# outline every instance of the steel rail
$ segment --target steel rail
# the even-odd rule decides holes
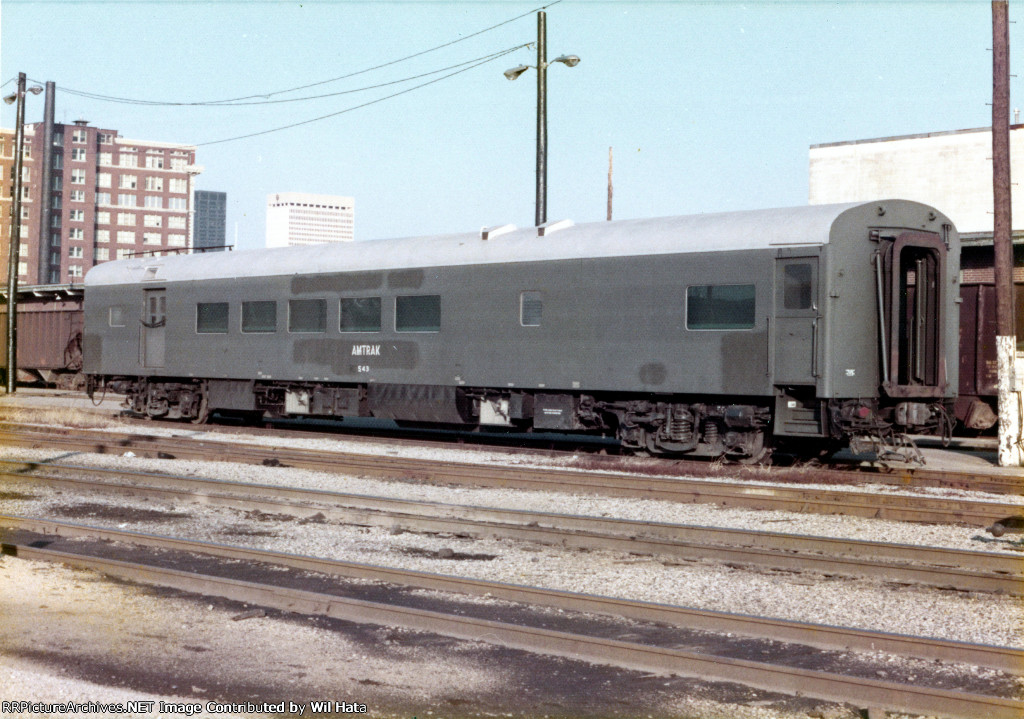
[[[818,480],[834,484],[855,484],[867,482],[907,487],[924,487],[969,489],[1000,494],[1024,495],[1024,478],[992,468],[980,468],[967,471],[910,466],[855,468],[839,464],[812,469],[775,466],[752,468],[739,465],[719,466],[711,462],[677,457],[670,459],[652,459],[649,466],[637,471],[669,472],[677,476],[684,473],[691,476],[744,476],[757,479],[768,473],[772,481],[801,482],[808,471],[813,471]],[[393,431],[356,435],[360,442],[419,447],[447,446],[450,442],[396,436]],[[511,447],[486,442],[481,447],[490,451],[544,458],[575,456],[570,452],[536,448]],[[587,461],[598,466],[607,464],[610,471],[621,472],[622,457],[588,453]],[[128,423],[140,427],[162,426],[174,429],[183,427],[182,422],[125,417]],[[307,428],[289,428],[299,436],[337,440],[339,432],[311,431]],[[244,433],[250,436],[280,436],[281,429],[274,428],[247,427]],[[202,431],[214,434],[237,434],[237,429],[207,424]],[[919,444],[940,444],[936,437],[915,437]],[[0,421],[0,428],[20,428],[17,424]],[[349,436],[357,430],[342,428],[343,436]],[[962,444],[968,440],[954,439],[952,446]],[[475,449],[475,445],[459,447]]]
[[[822,700],[853,703],[858,706],[880,706],[906,712],[969,718],[983,716],[993,719],[1018,719],[1024,709],[1024,702],[982,694],[923,687],[711,655],[559,631],[380,603],[215,576],[9,543],[2,546],[5,552],[25,559],[49,561],[97,571],[110,576],[289,611],[385,626],[398,626],[527,651],[651,672],[668,672],[710,680],[729,681],[767,690],[814,697]]]
[[[39,432],[0,432],[0,444],[37,447],[56,447],[102,453],[120,453],[127,449],[182,459],[218,460],[252,464],[274,463],[286,466],[367,477],[442,483],[649,498],[686,503],[708,503],[722,506],[829,514],[843,514],[911,522],[962,523],[984,526],[1024,510],[1024,505],[959,498],[953,499],[860,491],[786,487],[738,481],[671,478],[526,467],[499,467],[466,463],[283,448],[179,438],[141,437],[132,435],[89,432],[79,438]]]
[[[802,644],[826,650],[872,652],[878,651],[942,662],[959,662],[993,668],[1017,674],[1024,672],[1024,649],[897,634],[700,609],[454,576],[421,571],[387,567],[195,540],[106,528],[34,517],[0,515],[0,525],[45,535],[86,538],[202,554],[242,561],[262,562],[352,579],[368,580],[412,587],[480,596],[489,596],[510,601],[649,622],[660,622],[680,627]]]
[[[889,581],[971,591],[997,591],[1009,594],[1024,594],[1023,558],[1004,554],[777,533],[471,506],[340,493],[330,491],[55,464],[42,465],[48,470],[114,477],[122,483],[38,473],[39,465],[3,460],[0,464],[24,468],[0,470],[0,478],[25,483],[37,482],[70,489],[140,495],[181,503],[196,502],[242,510],[307,517],[317,514],[351,523],[434,532],[458,532],[553,545],[675,557],[689,560],[702,559],[761,567],[884,579]]]

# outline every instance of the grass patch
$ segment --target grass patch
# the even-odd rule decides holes
[[[125,427],[128,423],[124,419],[73,408],[37,408],[15,407],[0,405],[0,422],[18,425],[40,425],[52,427],[87,428],[97,429]]]

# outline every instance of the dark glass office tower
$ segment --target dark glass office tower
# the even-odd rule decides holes
[[[206,248],[215,248],[222,249],[226,242],[225,236],[226,212],[226,192],[196,190],[194,194],[195,210],[195,221],[193,245],[196,250],[202,250]]]

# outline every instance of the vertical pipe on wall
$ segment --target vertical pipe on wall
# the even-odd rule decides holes
[[[41,179],[39,200],[40,204],[37,247],[38,251],[37,267],[38,271],[37,284],[51,283],[51,271],[60,267],[53,268],[50,261],[53,248],[51,242],[52,225],[51,214],[53,204],[52,199],[53,151],[55,104],[55,82],[47,81],[45,87],[45,100],[42,139],[41,168],[40,175]]]

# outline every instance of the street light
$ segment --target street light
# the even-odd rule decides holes
[[[7,294],[7,330],[6,334],[7,362],[6,390],[9,395],[16,391],[15,383],[17,370],[16,343],[17,338],[16,299],[20,243],[22,187],[24,123],[24,100],[26,91],[26,78],[25,73],[19,73],[17,92],[3,98],[6,104],[12,104],[17,100],[16,119],[14,193],[12,211],[11,234],[9,252],[9,272]],[[27,91],[37,95],[43,91],[43,87],[33,86]],[[49,188],[43,188],[44,193]]]
[[[536,207],[535,224],[539,226],[545,223],[547,218],[546,206],[547,192],[547,123],[546,100],[546,72],[549,64],[546,60],[546,13],[541,10],[538,14],[537,68],[538,73],[537,92],[537,134]],[[520,65],[504,72],[505,77],[512,82],[533,66]],[[573,67],[580,63],[580,58],[575,55],[561,55],[552,61]]]

